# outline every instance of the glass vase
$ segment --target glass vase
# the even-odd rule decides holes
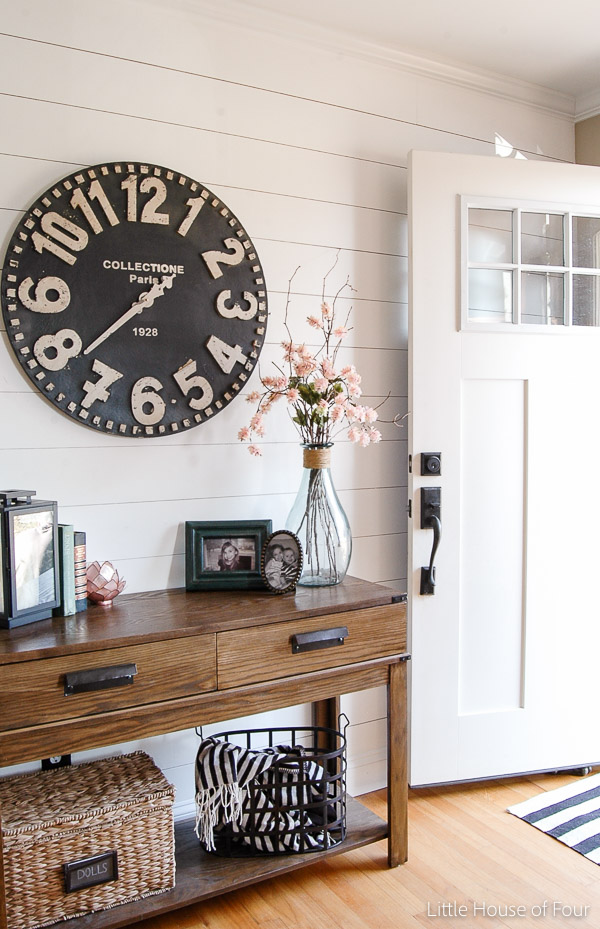
[[[331,586],[341,583],[347,571],[352,551],[352,538],[349,523],[338,497],[331,477],[330,466],[332,445],[303,445],[303,472],[298,494],[286,521],[286,529],[297,534],[303,549],[303,569],[297,583],[304,586]]]

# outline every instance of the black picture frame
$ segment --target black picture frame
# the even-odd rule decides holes
[[[272,520],[217,521],[185,521],[185,590],[265,589],[261,574],[261,555],[264,544],[272,529]],[[231,560],[231,546],[237,551],[237,556]]]
[[[269,535],[265,541],[261,554],[261,574],[263,582],[269,591],[275,594],[282,594],[294,591],[302,571],[303,563],[303,552],[300,540],[296,534],[287,530],[277,530]]]
[[[52,617],[53,609],[60,604],[57,502],[42,500],[32,502],[33,491],[0,491],[0,548],[2,552],[0,556],[0,628],[12,628]]]

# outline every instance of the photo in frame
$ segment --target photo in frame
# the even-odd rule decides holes
[[[261,553],[261,573],[263,581],[270,592],[280,594],[294,591],[303,566],[303,555],[302,548],[299,538],[293,533],[287,530],[279,530],[270,534],[266,540]]]
[[[1,524],[0,529],[0,628],[11,628],[51,617],[52,611],[60,603],[57,537],[57,501],[32,501],[35,491],[8,491],[0,493]]]
[[[261,553],[265,542],[272,529],[272,520],[246,520],[242,521],[185,521],[185,552],[186,590],[255,589],[264,588],[261,573]]]

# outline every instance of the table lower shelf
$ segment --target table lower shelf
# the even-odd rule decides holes
[[[263,857],[225,858],[203,852],[194,833],[194,824],[191,819],[177,823],[175,829],[176,853],[176,887],[171,891],[57,924],[69,929],[104,929],[128,926],[139,921],[231,891],[314,863],[324,856],[340,854],[385,838],[389,835],[387,823],[351,797],[347,797],[347,838],[339,845],[327,851]]]

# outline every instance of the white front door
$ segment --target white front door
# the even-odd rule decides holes
[[[412,518],[409,522],[409,610],[412,652],[410,782],[413,786],[586,765],[600,761],[600,730],[597,713],[600,643],[600,271],[600,168],[413,151],[410,168],[410,429]],[[421,573],[427,581],[436,514],[440,517],[442,534],[435,560],[434,594],[421,593]],[[427,528],[421,528],[422,488],[439,488],[441,507],[426,511]],[[421,453],[441,453],[441,470],[422,473]],[[461,228],[470,245],[461,252]]]

